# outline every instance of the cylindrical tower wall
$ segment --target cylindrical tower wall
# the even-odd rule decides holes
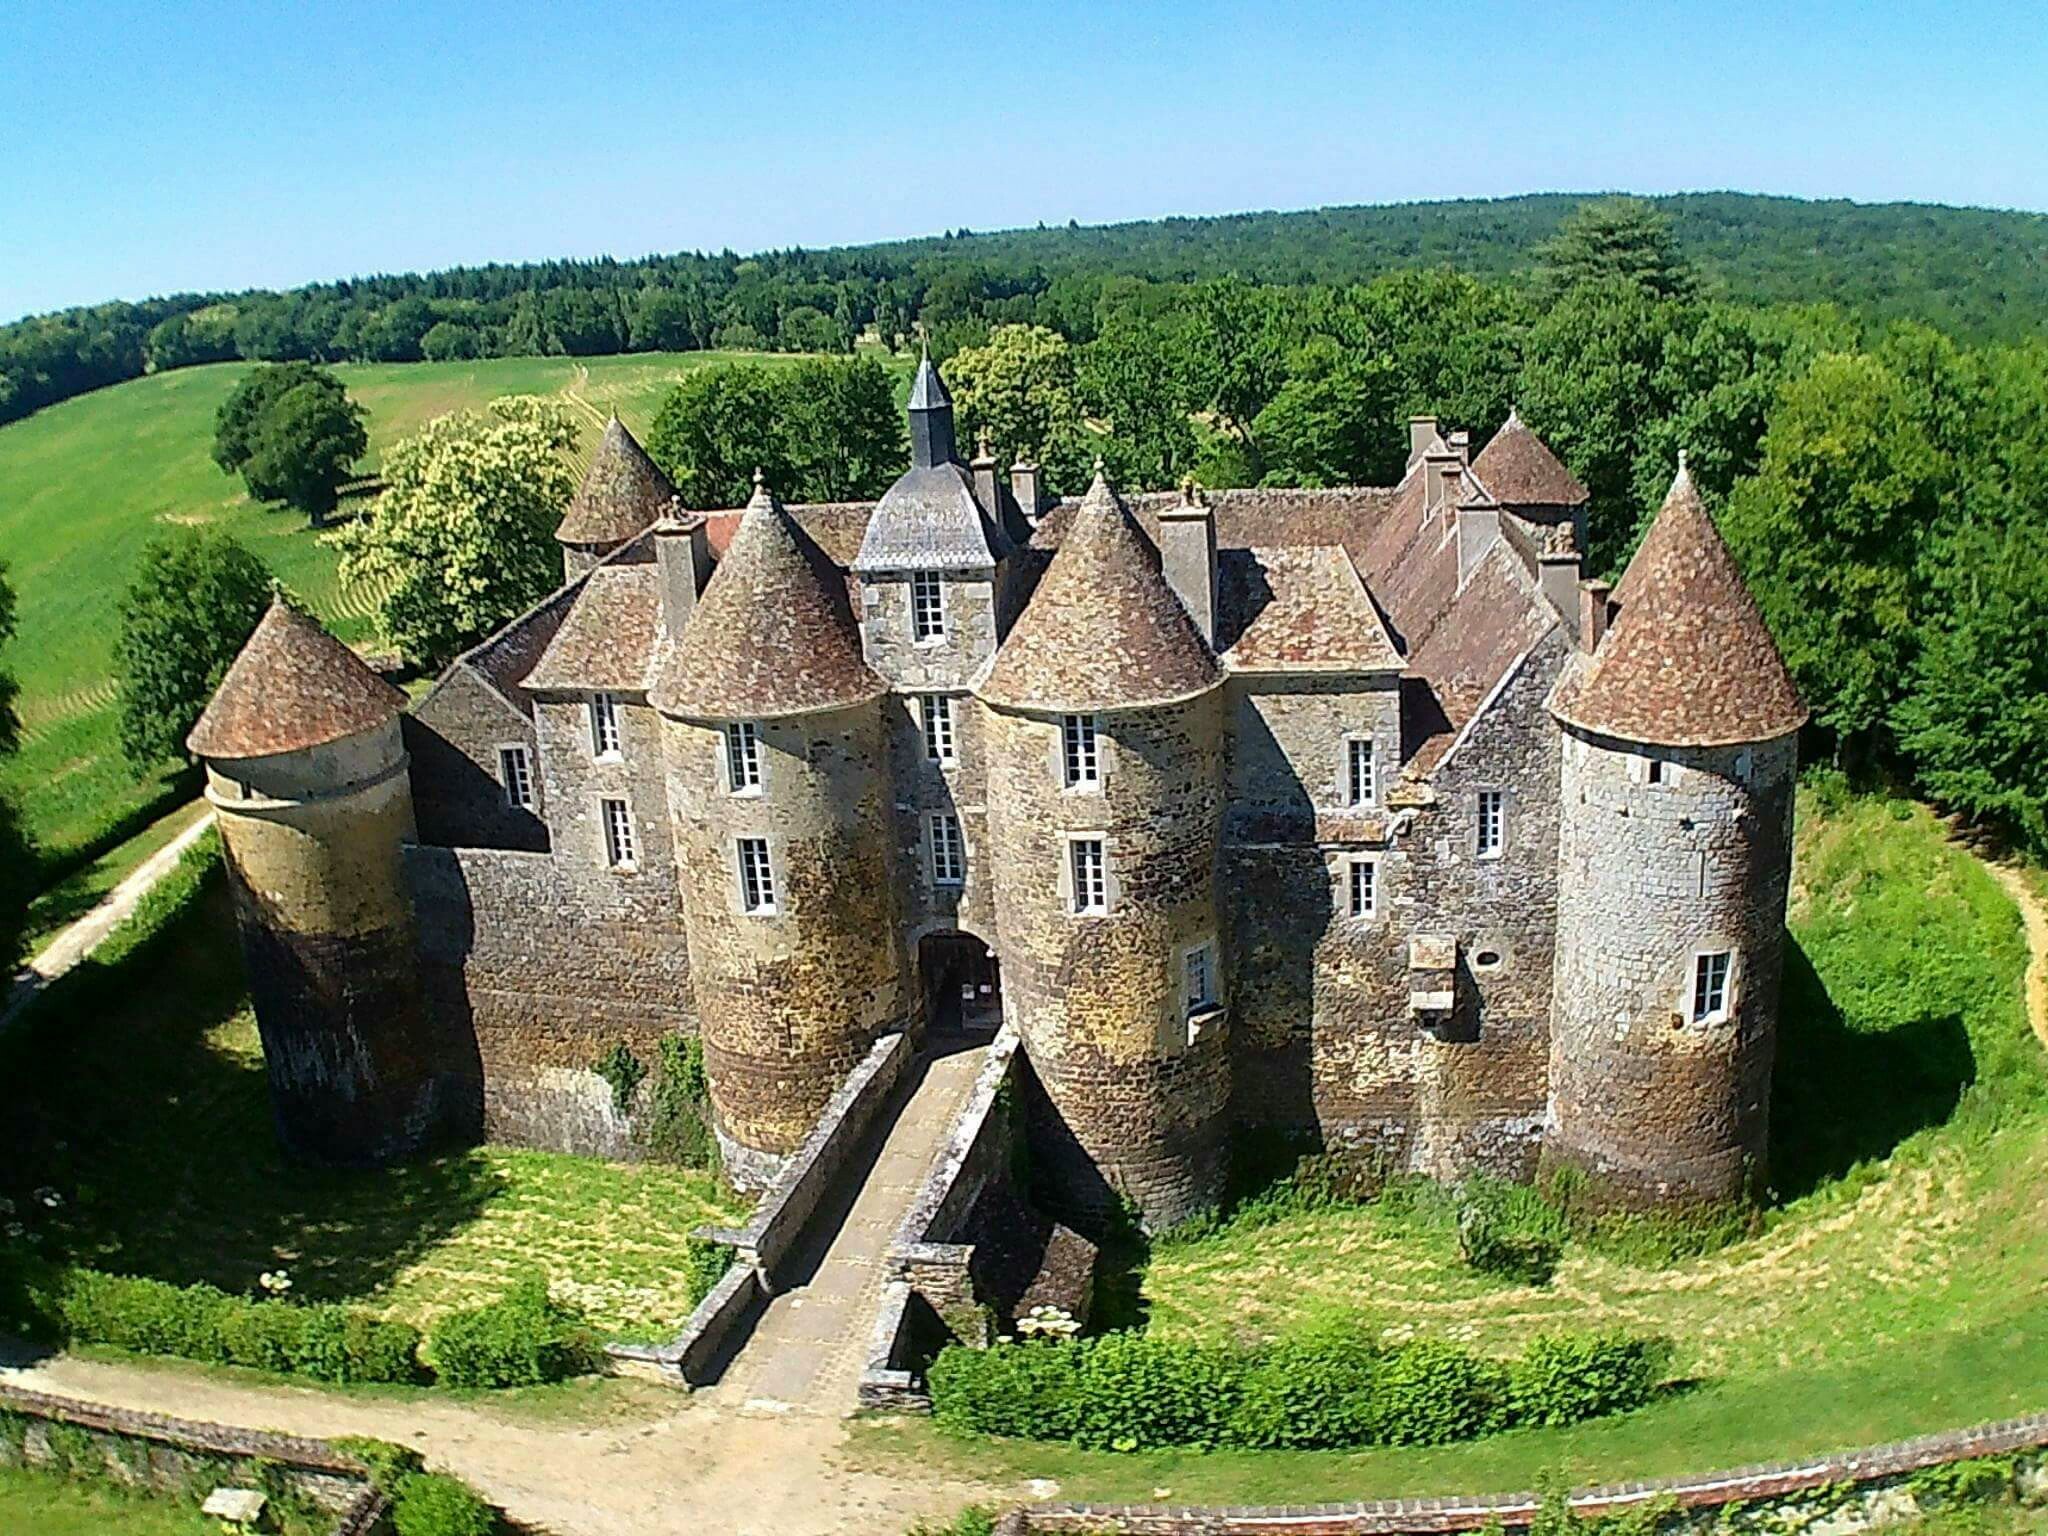
[[[408,767],[396,717],[376,728],[298,752],[258,758],[209,760],[207,791],[221,830],[281,1142],[297,1156],[338,1164],[376,1163],[406,1156],[432,1140],[458,1110],[459,1096],[426,1015],[417,968],[413,915],[402,872],[401,845],[415,836]]]
[[[1796,736],[1743,747],[1671,748],[1628,743],[1566,726],[1563,735],[1557,946],[1545,1164],[1585,1173],[1597,1199],[1632,1207],[1742,1197],[1764,1168],[1791,851]]]
[[[691,967],[716,1127],[732,1177],[745,1188],[767,1184],[805,1137],[834,1089],[880,1035],[906,1026],[912,992],[896,915],[886,748],[880,704],[872,699],[846,709],[751,722],[758,742],[759,788],[733,792],[724,723],[664,718],[665,753]],[[773,910],[748,911],[739,863],[744,840],[766,842]]]
[[[1099,1221],[1128,1199],[1151,1231],[1166,1227],[1215,1202],[1222,1190],[1229,1078],[1224,1011],[1189,1017],[1188,955],[1205,945],[1216,1000],[1227,1009],[1227,962],[1215,891],[1222,798],[1221,689],[1179,703],[1096,716],[1100,787],[1064,787],[1061,716],[990,709],[989,816],[1006,1015],[1016,1022],[1040,1089],[1029,1108],[1033,1168],[1049,1199],[1071,1213]],[[1073,842],[1100,837],[1106,854],[1107,910],[1094,915],[1073,910]]]

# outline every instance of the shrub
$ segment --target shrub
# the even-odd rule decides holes
[[[545,1279],[536,1273],[517,1282],[501,1299],[480,1307],[452,1313],[437,1323],[429,1338],[429,1351],[442,1383],[459,1387],[502,1387],[532,1385],[562,1380],[594,1368],[598,1355],[597,1341],[579,1311],[550,1297]]]
[[[1261,1449],[1326,1447],[1357,1444],[1369,1439],[1373,1425],[1373,1390],[1384,1351],[1362,1336],[1334,1328],[1279,1342],[1264,1352],[1248,1370],[1231,1433],[1233,1443]]]
[[[1492,1179],[1473,1178],[1460,1185],[1457,1197],[1457,1231],[1461,1257],[1473,1269],[1530,1284],[1546,1284],[1554,1272],[1562,1250],[1564,1227],[1561,1216],[1530,1189]]]
[[[419,1376],[417,1355],[422,1336],[416,1328],[401,1322],[380,1320],[362,1312],[337,1306],[317,1306],[294,1309],[301,1314],[300,1333],[291,1368],[314,1379],[343,1384],[358,1382],[411,1382]]]
[[[731,1267],[736,1252],[731,1245],[713,1240],[691,1236],[685,1241],[685,1274],[690,1302],[693,1308],[716,1287]]]
[[[132,1352],[213,1361],[222,1360],[221,1323],[232,1300],[212,1286],[181,1287],[157,1280],[110,1275],[77,1268],[63,1275],[58,1310],[64,1335],[71,1340],[106,1344]]]
[[[624,1041],[617,1041],[594,1063],[592,1070],[610,1086],[614,1113],[622,1118],[631,1112],[635,1093],[647,1074],[647,1070]]]
[[[1506,1404],[1509,1418],[1518,1425],[1559,1426],[1640,1406],[1649,1399],[1657,1380],[1663,1351],[1650,1341],[1609,1332],[1600,1334],[1550,1334],[1538,1336],[1509,1370]]]
[[[396,1536],[494,1536],[500,1525],[499,1513],[460,1480],[444,1475],[419,1472],[401,1478],[393,1499],[393,1525]]]
[[[649,1151],[657,1158],[685,1166],[714,1168],[718,1160],[717,1144],[711,1129],[708,1089],[700,1040],[671,1036],[661,1040],[658,1066],[640,1134]]]
[[[1082,1343],[1083,1355],[1074,1390],[1074,1441],[1082,1446],[1099,1449],[1135,1450],[1175,1445],[1209,1446],[1224,1443],[1242,1391],[1244,1356],[1236,1352],[1139,1333],[1111,1333]]]
[[[1045,1440],[1068,1440],[1075,1434],[1078,1378],[1090,1344],[1001,1341],[983,1351],[952,1344],[941,1350],[927,1372],[935,1420],[942,1426],[957,1431]]]
[[[1439,1444],[1472,1437],[1502,1426],[1507,1373],[1501,1366],[1442,1340],[1423,1339],[1402,1346],[1386,1360],[1376,1375],[1372,1404],[1372,1439],[1387,1444]]]
[[[261,1301],[227,1309],[222,1318],[220,1333],[222,1360],[231,1364],[280,1373],[293,1371],[299,1358],[304,1334],[304,1310],[280,1301]]]

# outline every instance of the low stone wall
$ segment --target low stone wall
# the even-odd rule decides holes
[[[129,1411],[0,1385],[0,1414],[23,1416],[29,1423],[18,1445],[12,1435],[0,1435],[0,1464],[47,1465],[61,1459],[52,1448],[51,1430],[61,1427],[83,1433],[102,1456],[108,1478],[141,1491],[168,1495],[203,1494],[214,1485],[261,1486],[255,1474],[240,1475],[238,1465],[259,1460],[277,1469],[293,1492],[336,1517],[330,1536],[367,1536],[385,1528],[386,1501],[370,1484],[370,1468],[326,1442]]]
[[[2020,1462],[2022,1493],[2032,1498],[2048,1497],[2043,1451],[2048,1449],[2048,1413],[1803,1460],[1757,1465],[1704,1475],[1595,1486],[1572,1495],[1571,1506],[1580,1516],[1597,1517],[1629,1511],[1668,1497],[1686,1514],[1685,1527],[1705,1532],[1732,1521],[1736,1528],[1776,1529],[1771,1519],[1825,1498],[1830,1531],[1851,1532],[1914,1512],[1907,1480],[1927,1468],[1992,1456],[2013,1456]],[[1153,1505],[1049,1504],[1013,1508],[996,1523],[997,1536],[1028,1536],[1033,1533],[1084,1533],[1092,1536],[1231,1536],[1285,1532],[1289,1536],[1422,1536],[1477,1531],[1495,1522],[1508,1529],[1527,1528],[1538,1509],[1537,1495],[1525,1492],[1505,1495],[1384,1500],[1344,1504],[1211,1508]]]
[[[892,1280],[885,1284],[871,1334],[867,1360],[858,1386],[858,1403],[863,1410],[883,1412],[930,1412],[931,1396],[915,1366],[920,1350],[920,1339],[927,1327],[935,1329],[939,1326],[908,1280]]]
[[[699,1304],[674,1340],[661,1346],[607,1345],[607,1354],[618,1374],[645,1376],[672,1384],[678,1379],[691,1388],[709,1382],[754,1327],[769,1298],[756,1265],[736,1262]]]

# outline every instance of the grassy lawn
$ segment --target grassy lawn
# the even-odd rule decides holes
[[[0,428],[0,556],[19,597],[19,633],[2,660],[22,684],[23,750],[0,767],[0,792],[16,798],[42,846],[52,882],[69,879],[192,795],[190,783],[169,774],[137,778],[121,759],[115,741],[111,665],[115,606],[139,546],[163,524],[204,524],[227,528],[251,548],[349,642],[368,641],[374,593],[339,589],[335,557],[297,517],[253,504],[209,459],[214,413],[249,365],[236,363],[172,371],[81,396]],[[688,371],[745,356],[704,352],[589,358],[519,358],[438,364],[345,365],[336,370],[370,415],[369,471],[385,448],[438,414],[512,392],[567,398],[589,424],[585,453],[613,407],[637,432],[647,428],[667,388]]]
[[[201,1516],[195,1507],[167,1499],[153,1498],[101,1484],[87,1485],[67,1482],[44,1473],[0,1466],[0,1531],[37,1536],[220,1536],[220,1523]]]
[[[284,1161],[273,1140],[264,1071],[219,872],[162,935],[127,961],[105,1007],[74,1008],[45,1033],[56,1037],[34,1057],[37,1088],[13,1126],[0,1126],[0,1193],[13,1200],[43,1251],[110,1269],[254,1294],[260,1272],[286,1267],[302,1300],[352,1300],[423,1325],[445,1310],[492,1298],[521,1270],[538,1266],[607,1330],[667,1334],[689,1313],[680,1256],[691,1227],[738,1216],[736,1200],[705,1173],[495,1148],[460,1151],[385,1171],[313,1171]],[[63,1202],[51,1210],[34,1197],[47,1187]]]
[[[1022,1443],[955,1445],[921,1423],[866,1431],[866,1454],[944,1460],[985,1473],[1054,1477],[1071,1497],[1146,1498],[1155,1486],[1196,1501],[1300,1500],[1519,1487],[1560,1462],[1585,1480],[1700,1470],[1920,1432],[2048,1407],[2048,1075],[2020,1007],[2025,945],[2014,905],[1922,808],[1871,796],[1824,803],[1802,795],[1792,952],[1774,1103],[1774,1150],[1782,1197],[1759,1236],[1669,1267],[1637,1267],[1572,1246],[1549,1286],[1506,1284],[1464,1268],[1449,1223],[1376,1207],[1301,1214],[1154,1249],[1139,1286],[1150,1327],[1186,1337],[1260,1339],[1313,1322],[1335,1321],[1396,1338],[1428,1333],[1507,1355],[1539,1329],[1617,1327],[1672,1339],[1677,1375],[1696,1384],[1636,1414],[1570,1429],[1519,1432],[1454,1447],[1332,1453],[1100,1454]]]

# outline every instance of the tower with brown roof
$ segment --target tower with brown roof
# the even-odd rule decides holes
[[[367,1164],[399,1159],[474,1118],[466,1107],[475,1086],[422,1007],[412,906],[403,878],[401,844],[414,836],[413,806],[399,720],[404,698],[312,620],[279,599],[260,622],[187,741],[208,772],[206,794],[220,826],[281,1143],[297,1156],[324,1163]]]
[[[887,686],[865,665],[843,578],[758,479],[756,491],[679,638],[661,657],[649,699],[662,718],[663,756],[674,816],[678,883],[688,919],[690,967],[717,1130],[734,1178],[758,1186],[800,1144],[835,1087],[880,1034],[905,1026],[909,987],[898,919],[882,703]]]
[[[610,419],[555,536],[563,548],[564,580],[573,580],[679,505],[676,489],[664,472],[657,466],[615,413]]]
[[[1565,667],[1549,706],[1563,733],[1556,970],[1544,1160],[1589,1176],[1601,1197],[1636,1206],[1734,1198],[1763,1170],[1789,873],[1797,732],[1807,715],[1752,597],[1682,464],[1665,503],[1614,593],[1612,626],[1595,607],[1593,644]]]
[[[1034,1162],[1062,1207],[1099,1216],[1123,1199],[1134,1203],[1147,1230],[1167,1227],[1215,1201],[1220,1193],[1230,1076],[1223,1007],[1226,954],[1215,888],[1223,801],[1223,674],[1162,571],[1157,553],[1099,472],[979,694],[989,711],[989,820],[1006,1005],[1035,1074],[1034,1102],[1027,1104]]]

